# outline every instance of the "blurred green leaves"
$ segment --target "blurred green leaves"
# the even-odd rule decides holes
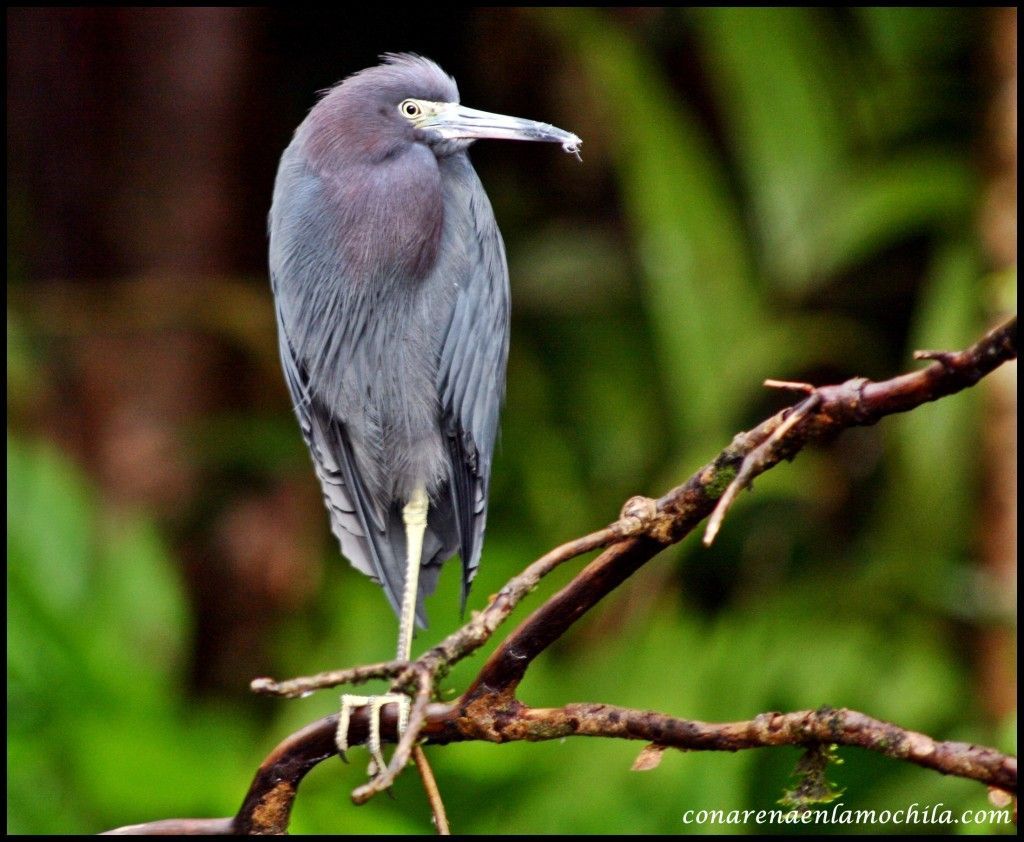
[[[975,187],[969,162],[951,150],[935,149],[931,138],[915,139],[912,124],[895,133],[888,115],[893,103],[885,101],[885,79],[871,73],[879,59],[855,43],[844,43],[823,9],[719,9],[696,11],[703,60],[711,71],[711,79],[750,203],[758,242],[758,258],[768,279],[784,291],[799,294],[914,234],[930,230],[952,230],[969,224]],[[906,74],[908,101],[928,97],[928,77]],[[864,18],[870,22],[874,11],[885,17],[889,10],[864,10]]]
[[[610,127],[608,137],[636,252],[642,267],[646,308],[658,346],[661,373],[668,379],[667,395],[679,438],[697,448],[724,433],[735,396],[723,391],[719,373],[733,346],[729,340],[754,318],[757,306],[751,268],[738,215],[730,200],[722,167],[693,119],[679,104],[652,62],[652,58],[607,23],[607,18],[594,11],[562,10],[546,12],[544,18],[566,38],[585,67],[589,82],[600,92],[599,102]]]
[[[235,717],[184,707],[188,615],[180,585],[152,522],[138,516],[104,512],[92,489],[73,464],[47,444],[7,438],[8,527],[8,832],[80,833],[148,819],[166,809],[169,794],[198,815],[232,811],[249,766],[241,751],[244,724]]]

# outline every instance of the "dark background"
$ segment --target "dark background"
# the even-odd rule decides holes
[[[507,395],[485,552],[470,610],[546,548],[609,523],[632,494],[660,495],[786,399],[760,387],[765,377],[826,382],[857,375],[882,378],[910,368],[913,348],[960,348],[1016,308],[1016,13],[1008,9],[517,10],[319,12],[276,9],[9,9],[8,14],[8,831],[87,832],[160,817],[233,814],[261,757],[284,735],[336,707],[332,693],[288,704],[249,696],[254,675],[286,676],[391,657],[396,623],[381,592],[341,560],[281,381],[265,262],[265,224],[277,159],[320,91],[389,50],[422,52],[455,76],[466,105],[551,122],[584,138],[582,166],[550,145],[482,142],[471,151],[507,243],[515,310]],[[1016,367],[1012,365],[975,389],[813,450],[763,477],[736,507],[711,551],[692,538],[651,562],[538,662],[523,686],[523,701],[538,705],[600,700],[719,722],[769,711],[845,705],[938,737],[1015,748]],[[430,751],[457,832],[680,832],[685,809],[773,808],[799,754],[794,749],[725,755],[669,753],[656,772],[629,772],[638,744],[582,740],[541,745],[459,746]],[[349,767],[327,762],[304,784],[295,809],[294,832],[429,832],[429,819],[415,775],[403,776],[395,796],[355,810],[346,795],[363,777],[362,755]],[[851,808],[987,808],[984,788],[848,749],[833,774]],[[416,641],[421,649],[459,623],[455,564],[430,603],[432,627]],[[483,661],[475,657],[448,679],[456,693]],[[566,580],[563,570],[523,610]]]

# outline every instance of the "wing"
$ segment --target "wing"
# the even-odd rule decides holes
[[[467,220],[473,230],[460,232],[469,246],[468,274],[458,286],[454,308],[441,351],[438,378],[443,427],[450,456],[453,514],[459,535],[463,570],[462,600],[464,609],[469,585],[478,567],[486,521],[488,488],[499,414],[504,396],[509,339],[509,286],[504,246],[488,199],[474,172],[470,169]]]
[[[280,305],[276,305],[280,355],[286,381],[303,437],[309,449],[330,518],[331,528],[339,542],[343,553],[353,566],[382,586],[395,612],[399,613],[406,565],[404,526],[398,504],[385,511],[372,500],[359,473],[349,437],[344,426],[312,391],[303,365],[297,358],[282,317]],[[431,524],[425,535],[416,622],[423,628],[427,625],[422,599],[434,591],[442,562],[453,553],[452,548],[444,546],[437,536],[445,533],[443,511],[432,512]],[[278,302],[276,278],[270,279]]]

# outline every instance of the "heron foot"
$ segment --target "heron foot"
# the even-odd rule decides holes
[[[407,728],[411,704],[409,698],[402,694],[388,693],[374,696],[361,696],[346,694],[341,695],[341,706],[335,740],[342,759],[346,759],[346,753],[350,747],[348,740],[349,725],[352,711],[357,707],[370,706],[370,713],[366,743],[371,759],[368,773],[372,778],[387,767],[381,747],[380,722],[381,709],[387,704],[394,703],[398,705],[398,735],[400,739]]]

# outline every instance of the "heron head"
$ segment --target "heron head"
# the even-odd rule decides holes
[[[379,161],[393,157],[413,145],[426,146],[437,158],[463,151],[474,141],[487,138],[557,142],[567,151],[577,154],[581,141],[577,136],[545,123],[481,111],[460,105],[456,82],[434,62],[418,55],[392,53],[383,56],[381,64],[352,75],[330,90],[313,111],[310,118],[318,130],[312,133],[311,140],[343,155]]]

